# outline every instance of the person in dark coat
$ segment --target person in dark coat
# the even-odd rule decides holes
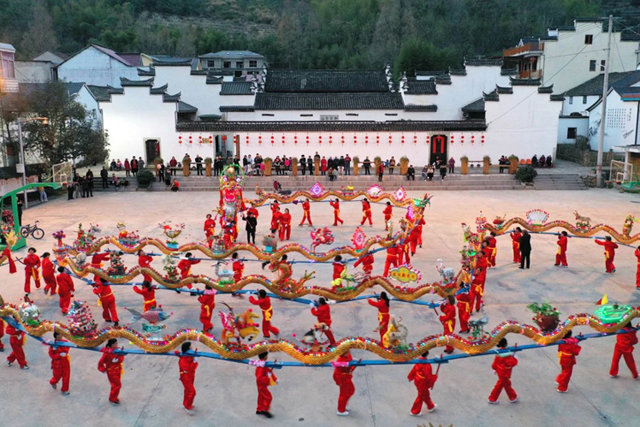
[[[532,248],[531,247],[531,236],[527,230],[522,231],[520,227],[516,228],[517,232],[522,232],[520,242],[521,264],[519,268],[524,270],[525,266],[526,261],[526,268],[529,269],[530,267],[530,256]]]

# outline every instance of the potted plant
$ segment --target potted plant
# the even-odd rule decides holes
[[[489,156],[484,156],[483,159],[483,174],[489,174],[490,172],[490,170],[491,160]]]
[[[314,174],[315,176],[319,176],[320,174],[320,159],[317,159],[317,161],[314,157]]]
[[[189,156],[185,155],[185,156],[182,161],[183,173],[184,176],[187,177],[190,175],[190,166],[191,160]]]
[[[138,188],[145,189],[149,187],[151,183],[155,181],[155,179],[154,175],[151,171],[147,170],[143,170],[143,171],[138,172],[137,177]]]
[[[299,161],[297,157],[293,157],[291,160],[291,164],[292,174],[293,176],[297,176],[298,172],[298,169]]]
[[[520,182],[524,184],[533,184],[534,180],[537,175],[537,172],[532,166],[528,165],[518,169],[515,175]]]
[[[409,158],[405,156],[402,156],[400,160],[400,174],[402,175],[406,175],[409,165]]]
[[[556,329],[559,323],[559,318],[560,312],[549,303],[540,303],[534,302],[526,307],[536,315],[533,319],[543,332],[550,332]]]
[[[205,163],[205,172],[208,177],[212,176],[212,167],[213,159],[210,157],[206,157],[204,161]]]
[[[460,158],[461,162],[461,173],[464,175],[468,174],[469,162],[469,158],[466,156],[464,156]]]
[[[357,176],[358,174],[358,170],[360,161],[358,156],[356,156],[352,158],[353,164],[353,174]]]
[[[509,165],[510,163],[509,170],[509,174],[516,174],[518,167],[519,158],[517,156],[513,155],[512,155],[508,157],[509,161]]]
[[[265,168],[264,172],[264,176],[271,176],[272,174],[272,159],[269,157],[268,157],[264,159]]]
[[[375,164],[374,174],[377,175],[378,173],[379,167],[382,162],[382,160],[380,156],[376,156],[374,159],[374,166]]]

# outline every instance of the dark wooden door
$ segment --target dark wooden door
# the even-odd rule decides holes
[[[446,163],[447,161],[447,137],[444,135],[436,135],[431,138],[431,145],[430,156],[429,160],[430,164],[434,163],[439,159]]]
[[[154,160],[158,157],[160,157],[160,146],[158,140],[154,139],[149,139],[145,141],[146,147],[146,165],[154,165]]]

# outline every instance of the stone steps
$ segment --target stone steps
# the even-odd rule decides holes
[[[581,179],[579,175],[573,174],[551,174],[547,175],[538,175],[535,180],[534,188],[537,190],[559,190],[572,191],[587,190],[588,188]]]

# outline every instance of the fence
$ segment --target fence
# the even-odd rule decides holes
[[[597,166],[597,153],[596,151],[580,149],[573,144],[558,144],[557,146],[556,157],[560,159],[571,161],[579,164],[583,166]],[[613,151],[603,152],[603,164],[610,164],[612,160],[618,160],[622,159],[623,154],[611,152]]]

